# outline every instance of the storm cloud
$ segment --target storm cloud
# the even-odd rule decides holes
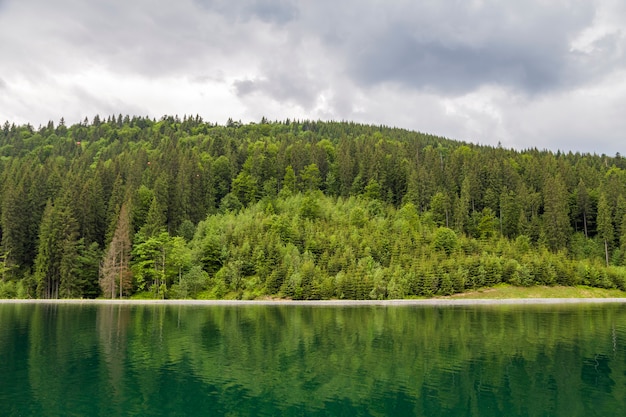
[[[273,119],[300,118],[347,120],[397,126],[485,144],[500,144],[520,149],[531,147],[603,153],[621,152],[621,131],[626,130],[622,109],[626,108],[625,7],[620,1],[546,1],[509,2],[493,0],[346,1],[242,0],[123,1],[119,0],[80,2],[69,0],[0,0],[0,121],[41,124],[64,117],[69,123],[99,115],[126,113],[159,117],[164,114],[198,114],[211,121],[225,122],[228,117],[254,122],[263,116]]]

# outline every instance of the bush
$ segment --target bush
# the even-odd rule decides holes
[[[0,281],[0,299],[11,299],[16,298],[17,294],[17,290],[15,282],[11,281],[4,282]]]
[[[526,264],[520,264],[516,269],[510,281],[511,284],[515,286],[524,286],[528,287],[534,285],[534,278],[531,270]]]
[[[456,233],[451,229],[444,227],[440,227],[434,232],[433,243],[433,248],[440,251],[445,252],[448,256],[457,248],[458,244],[458,239]]]
[[[622,267],[611,267],[607,269],[607,273],[608,279],[612,282],[614,286],[622,291],[626,291],[626,268]]]

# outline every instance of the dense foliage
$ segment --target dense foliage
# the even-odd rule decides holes
[[[445,294],[506,282],[520,285],[547,284],[581,284],[626,289],[626,160],[620,157],[529,150],[521,151],[463,143],[401,129],[336,122],[287,121],[244,125],[230,120],[225,127],[204,122],[198,117],[131,118],[119,116],[67,126],[62,122],[41,127],[5,125],[0,130],[0,297],[151,297],[250,298],[273,296],[301,299],[328,298],[396,298]]]

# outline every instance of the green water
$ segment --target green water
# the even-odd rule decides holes
[[[626,406],[626,305],[428,307],[405,306],[329,307],[291,306],[133,306],[106,305],[0,304],[0,416],[276,416],[622,416]]]

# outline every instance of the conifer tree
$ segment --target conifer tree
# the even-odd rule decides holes
[[[569,218],[568,194],[564,183],[559,174],[548,178],[545,182],[543,193],[544,197],[544,203],[543,226],[544,238],[547,244],[551,249],[556,250],[563,247],[567,244],[571,230]]]
[[[121,299],[125,291],[129,291],[131,285],[130,260],[131,250],[130,219],[128,209],[128,203],[123,203],[120,211],[116,227],[111,241],[106,252],[100,272],[100,283],[104,296],[108,298],[116,298],[118,293]]]
[[[614,239],[614,227],[612,221],[611,211],[604,193],[599,196],[598,204],[597,225],[598,233],[604,244],[606,266],[609,266],[609,247],[612,243]]]
[[[285,196],[294,194],[296,190],[296,178],[295,173],[292,166],[288,165],[285,169],[285,172],[283,177],[281,194]]]
[[[577,208],[579,212],[582,216],[583,224],[583,228],[585,237],[588,237],[588,226],[587,221],[588,215],[590,211],[590,196],[584,181],[580,178],[577,188]]]
[[[74,277],[69,271],[68,264],[72,264],[77,257],[76,246],[78,238],[78,224],[74,217],[66,195],[55,204],[48,200],[40,227],[38,251],[35,261],[35,277],[37,284],[37,291],[40,297],[44,298],[75,297],[81,296],[74,283]]]

